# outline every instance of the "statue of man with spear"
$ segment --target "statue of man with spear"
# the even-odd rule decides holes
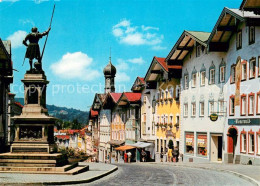
[[[44,52],[48,37],[49,32],[51,29],[51,25],[54,12],[55,8],[55,4],[54,6],[51,19],[50,25],[48,30],[42,33],[39,33],[37,28],[35,27],[34,26],[31,30],[32,32],[26,36],[24,40],[23,39],[23,43],[27,48],[24,60],[27,58],[29,59],[30,67],[30,71],[34,70],[33,69],[32,65],[33,63],[33,59],[37,59],[38,60],[38,64],[40,67],[39,71],[40,69],[41,71],[41,63]],[[42,54],[40,54],[40,48],[38,42],[38,41],[44,36],[47,35],[43,49]],[[29,41],[29,46],[27,43],[28,39]],[[35,65],[36,67],[36,62]],[[24,62],[23,63],[24,65]]]

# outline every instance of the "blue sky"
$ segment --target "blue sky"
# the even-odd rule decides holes
[[[56,7],[52,25],[45,51],[43,59],[43,67],[50,83],[47,90],[47,103],[62,106],[70,107],[82,110],[88,111],[93,101],[94,94],[98,92],[103,93],[104,86],[103,68],[107,65],[109,58],[109,51],[111,46],[112,63],[117,67],[116,87],[116,91],[129,91],[134,81],[137,76],[144,76],[152,60],[153,56],[166,57],[181,34],[183,30],[204,31],[211,32],[221,12],[224,7],[234,8],[238,8],[243,0],[144,0],[70,0],[61,0],[57,1],[49,0],[0,0],[0,39],[5,40],[10,39],[12,42],[12,56],[14,67],[20,72],[14,72],[14,82],[12,86],[12,91],[17,94],[17,97],[23,97],[23,86],[20,80],[23,78],[25,71],[29,69],[29,64],[27,59],[23,67],[22,64],[26,48],[22,45],[22,41],[27,33],[35,26],[42,32],[48,29],[53,6],[55,2]],[[45,39],[45,36],[39,43],[42,50]]]

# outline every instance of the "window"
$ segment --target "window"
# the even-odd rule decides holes
[[[168,97],[168,89],[166,89],[165,92],[165,98],[167,101]]]
[[[193,74],[192,75],[192,87],[196,87],[196,73],[195,73]]]
[[[184,75],[186,76],[183,78],[185,78],[184,83],[184,88],[186,89],[190,88],[188,86],[188,75]]]
[[[250,60],[249,69],[249,77],[250,79],[255,78],[256,72],[256,62],[255,58],[254,58]]]
[[[254,26],[250,26],[249,29],[249,45],[253,44],[254,42],[255,44],[255,27]]]
[[[258,92],[257,95],[257,107],[256,110],[257,108],[256,113],[259,114],[260,114],[260,92]]]
[[[234,116],[235,110],[235,105],[234,100],[235,102],[234,97],[233,95],[231,98],[230,96],[230,116]]]
[[[215,84],[215,69],[211,69],[210,72],[210,80],[209,84]]]
[[[247,150],[247,141],[246,134],[241,132],[241,136],[240,141],[241,139],[240,143],[241,147],[241,152],[244,152],[244,154]]]
[[[170,122],[172,125],[173,123],[173,116],[171,114],[170,119],[169,123]]]
[[[200,83],[201,81],[201,86],[205,86],[205,77],[206,73],[207,72],[203,71],[201,73],[201,79]]]
[[[186,104],[188,103],[184,104],[184,117],[187,117],[188,115],[188,104]]]
[[[204,116],[204,102],[200,102],[200,116]]]
[[[249,101],[248,108],[248,115],[253,115],[254,113],[254,94],[250,94],[248,98],[248,103]]]
[[[222,101],[219,101],[219,115],[223,116],[225,112],[224,109],[224,101],[220,100]]]
[[[176,87],[176,99],[179,99],[180,93],[180,86],[178,84]]]
[[[161,93],[161,99],[164,99],[164,90],[162,90]]]
[[[255,147],[254,138],[254,133],[249,133],[248,137],[249,139],[249,147],[248,145],[249,149],[249,153],[254,153],[254,145]]]
[[[233,65],[231,67],[231,72],[230,83],[235,83],[235,77],[236,73],[235,75],[236,71],[236,67],[237,66]]]
[[[173,98],[174,96],[174,88],[172,86],[169,90],[170,96],[170,98]]]
[[[207,156],[207,134],[198,134],[197,137],[197,154],[203,156]]]
[[[213,112],[214,114],[214,101],[210,101],[209,104],[209,114],[210,116]]]
[[[258,58],[258,76],[260,76],[260,55]]]
[[[223,67],[220,67],[220,81],[221,83],[225,81],[225,66],[221,66]]]
[[[242,47],[242,31],[241,30],[237,32],[236,39],[236,44],[237,50],[241,49]]]
[[[185,153],[193,154],[194,152],[194,133],[186,133],[185,136],[185,144],[186,148],[185,149]]]
[[[241,115],[244,116],[246,115],[246,109],[247,105],[246,100],[246,96],[244,95],[245,96],[241,96]]]
[[[258,156],[260,153],[260,133],[258,133],[257,136],[257,143],[258,141],[257,146],[257,152]]]
[[[195,117],[196,115],[196,103],[193,103],[191,104],[192,108],[192,115],[190,116]]]
[[[246,62],[243,62],[242,65],[242,75],[241,80],[246,80],[247,78],[247,66]]]
[[[196,56],[199,57],[201,53],[201,45],[198,45],[196,48]]]
[[[160,91],[158,91],[157,94],[157,100],[161,99],[160,98]]]

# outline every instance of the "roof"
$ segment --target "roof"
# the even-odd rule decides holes
[[[122,93],[125,95],[129,102],[136,102],[141,100],[141,93],[126,92]]]
[[[121,93],[109,93],[111,96],[114,102],[117,103],[117,102],[121,96],[123,94]]]
[[[138,76],[137,78],[144,84],[145,84],[145,82],[144,78]]]
[[[154,57],[156,60],[161,66],[164,70],[168,72],[168,68],[166,62],[165,63],[165,58],[158,57],[154,56]]]
[[[260,15],[255,14],[253,11],[244,11],[237,9],[230,9],[225,7],[222,11],[211,33],[207,42],[209,46],[209,51],[222,51],[224,52],[228,50],[228,41],[229,43],[231,37],[236,30],[237,28],[237,24],[236,26],[237,20],[238,20],[242,22],[246,20],[251,18],[255,18],[259,19]]]
[[[68,135],[58,135],[54,136],[57,137],[58,139],[67,140],[65,139],[70,139],[70,136]]]
[[[168,65],[170,60],[174,62],[175,65],[181,66],[180,60],[181,61],[185,60],[184,59],[187,55],[192,50],[195,45],[196,42],[200,44],[205,47],[207,46],[207,42],[210,35],[210,33],[209,32],[195,31],[187,31],[185,29],[171,50],[166,58],[166,61]],[[180,69],[180,68],[181,67],[177,68]]]
[[[258,0],[243,0],[243,1],[240,6],[240,10],[246,10],[259,9],[260,7],[260,1]]]
[[[25,107],[19,102],[14,102],[14,104],[22,108]]]
[[[98,111],[91,110],[93,109],[91,107],[90,111],[91,117],[95,117],[98,116]]]

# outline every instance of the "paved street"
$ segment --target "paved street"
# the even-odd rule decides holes
[[[90,185],[96,186],[101,185],[201,185],[199,186],[206,185],[246,185],[248,186],[253,184],[245,180],[234,175],[227,173],[216,171],[202,169],[183,167],[179,167],[164,165],[156,164],[158,165],[144,164],[138,163],[140,164],[118,164],[118,171],[100,180],[94,182]]]

